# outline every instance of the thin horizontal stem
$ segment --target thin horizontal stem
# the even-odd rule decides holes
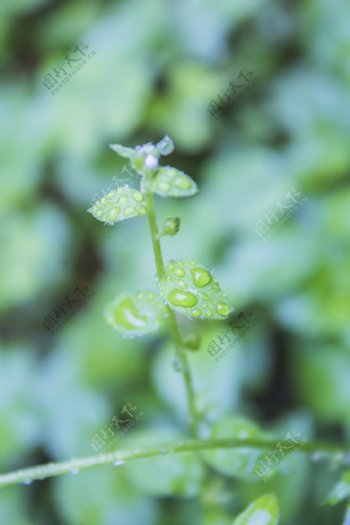
[[[206,440],[193,440],[183,441],[171,444],[140,448],[130,450],[118,451],[112,453],[81,458],[58,463],[51,463],[23,469],[0,475],[0,487],[3,487],[16,484],[28,484],[35,480],[40,480],[69,473],[75,474],[82,470],[88,469],[99,465],[112,464],[115,466],[119,466],[128,461],[177,453],[196,451],[220,448],[221,449],[249,448],[256,449],[272,449],[285,446],[290,448],[291,444],[290,440],[286,441],[282,440],[277,441],[273,440],[245,439],[210,439]],[[337,444],[308,441],[297,446],[297,451],[307,453],[318,452],[348,460],[350,452],[350,446]]]

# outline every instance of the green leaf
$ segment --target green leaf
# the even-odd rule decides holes
[[[107,306],[105,312],[105,317],[108,323],[125,337],[143,336],[145,334],[153,332],[158,330],[167,318],[166,308],[155,292],[151,291],[145,291],[133,294],[124,294],[118,297]]]
[[[92,214],[96,219],[111,225],[117,222],[137,216],[145,215],[147,212],[146,204],[143,195],[140,191],[124,186],[112,191],[94,203],[92,207],[88,209],[88,212]]]
[[[248,506],[246,510],[237,517],[233,524],[234,525],[277,525],[279,522],[279,508],[278,501],[275,495],[271,493],[272,494],[267,494],[257,499]]]
[[[257,463],[264,452],[251,448],[243,448],[233,450],[225,449],[214,449],[202,452],[202,454],[206,461],[214,468],[223,474],[240,479],[251,481],[257,481],[257,477],[254,471]],[[213,425],[210,436],[213,439],[229,438],[236,439],[263,438],[264,435],[256,424],[240,416],[231,416],[222,419]]]
[[[123,157],[131,159],[132,158],[135,156],[135,151],[133,148],[125,147],[119,144],[110,144],[109,147],[119,155]]]
[[[172,309],[190,318],[215,319],[225,319],[233,310],[227,302],[227,296],[221,290],[217,280],[213,276],[207,269],[193,261],[172,260],[166,267],[164,277],[160,283],[161,295],[167,302]]]
[[[341,479],[334,487],[330,493],[326,501],[330,505],[334,505],[346,499],[350,498],[350,470],[346,470],[342,475]]]
[[[174,150],[174,144],[170,137],[166,136],[165,136],[161,141],[156,144],[156,147],[160,155],[166,156],[167,155],[171,154]]]
[[[151,179],[149,187],[152,192],[162,197],[188,197],[198,193],[198,187],[191,177],[190,177],[183,172],[175,168],[169,166],[165,166],[158,169],[153,178]]]

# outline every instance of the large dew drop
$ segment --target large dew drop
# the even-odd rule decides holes
[[[207,285],[212,281],[212,277],[211,275],[207,270],[197,267],[198,268],[193,268],[191,271],[193,282],[197,287],[203,287]]]
[[[176,268],[175,273],[176,275],[180,277],[184,277],[185,275],[185,270],[182,268]]]
[[[126,217],[131,216],[135,212],[134,208],[130,207],[126,207],[124,211],[124,213]]]
[[[143,196],[140,191],[137,190],[133,192],[133,197],[135,201],[139,202],[143,201]]]
[[[120,208],[117,207],[110,211],[109,215],[109,219],[110,221],[114,221],[117,220],[118,217],[120,212]]]
[[[218,313],[219,314],[223,316],[227,316],[230,312],[230,310],[229,306],[223,303],[218,303],[216,309]]]
[[[135,308],[130,298],[125,298],[118,306],[114,313],[115,322],[127,329],[140,328],[145,328],[147,324],[147,318],[139,314]]]
[[[165,192],[169,190],[170,186],[168,182],[167,182],[164,181],[159,183],[159,187],[161,190],[161,191]]]
[[[179,306],[181,307],[188,308],[192,307],[196,305],[198,301],[196,297],[191,293],[184,290],[176,289],[174,289],[169,292],[168,297],[169,302],[175,306]]]

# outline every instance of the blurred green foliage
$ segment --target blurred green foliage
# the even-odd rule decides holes
[[[207,351],[208,343],[226,328],[225,323],[194,322],[201,335],[201,351],[188,354],[200,408],[219,433],[230,429],[230,418],[238,414],[254,421],[251,425],[282,434],[296,426],[305,439],[319,438],[338,440],[350,438],[350,249],[349,238],[350,214],[350,92],[349,45],[350,3],[346,0],[215,0],[136,0],[132,2],[85,0],[0,0],[1,227],[0,286],[1,339],[0,360],[0,468],[2,472],[28,465],[92,454],[91,439],[130,401],[145,413],[138,427],[125,434],[123,447],[186,436],[187,412],[181,374],[174,369],[172,344],[165,334],[144,339],[122,340],[101,317],[105,304],[122,292],[146,288],[151,284],[154,266],[146,219],[138,218],[113,227],[98,224],[86,211],[94,194],[122,170],[124,163],[106,145],[117,142],[132,146],[171,135],[177,147],[169,162],[195,178],[201,193],[188,200],[156,200],[160,223],[172,215],[181,217],[181,232],[162,241],[166,258],[194,259],[213,269],[236,312],[248,307],[259,315],[262,321],[217,364]],[[226,473],[237,452],[223,454],[207,453],[213,470],[210,510],[203,516],[196,497],[202,480],[201,465],[194,454],[140,461],[121,468],[104,467],[79,474],[2,490],[0,497],[1,523],[17,525],[65,524],[70,525],[178,525],[228,525],[254,499],[274,491],[279,499],[282,525],[324,525],[341,523],[344,507],[320,507],[340,472],[326,460],[319,465],[304,456],[294,455],[284,470],[265,483]],[[216,120],[207,112],[208,105],[244,67],[261,79],[229,116]],[[74,316],[53,336],[43,327],[43,320],[81,280],[97,292],[84,310]],[[256,226],[293,187],[308,199],[296,214],[266,241],[255,232]],[[59,67],[78,42],[84,42],[97,53],[53,96],[43,83],[46,75]],[[182,319],[183,334],[191,330],[188,320]]]

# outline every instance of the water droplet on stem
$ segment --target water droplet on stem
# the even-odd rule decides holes
[[[181,364],[178,359],[174,359],[173,361],[173,365],[176,372],[182,373],[183,372],[183,368]]]
[[[126,462],[123,460],[116,460],[113,464],[114,467],[117,467],[122,465]]]

